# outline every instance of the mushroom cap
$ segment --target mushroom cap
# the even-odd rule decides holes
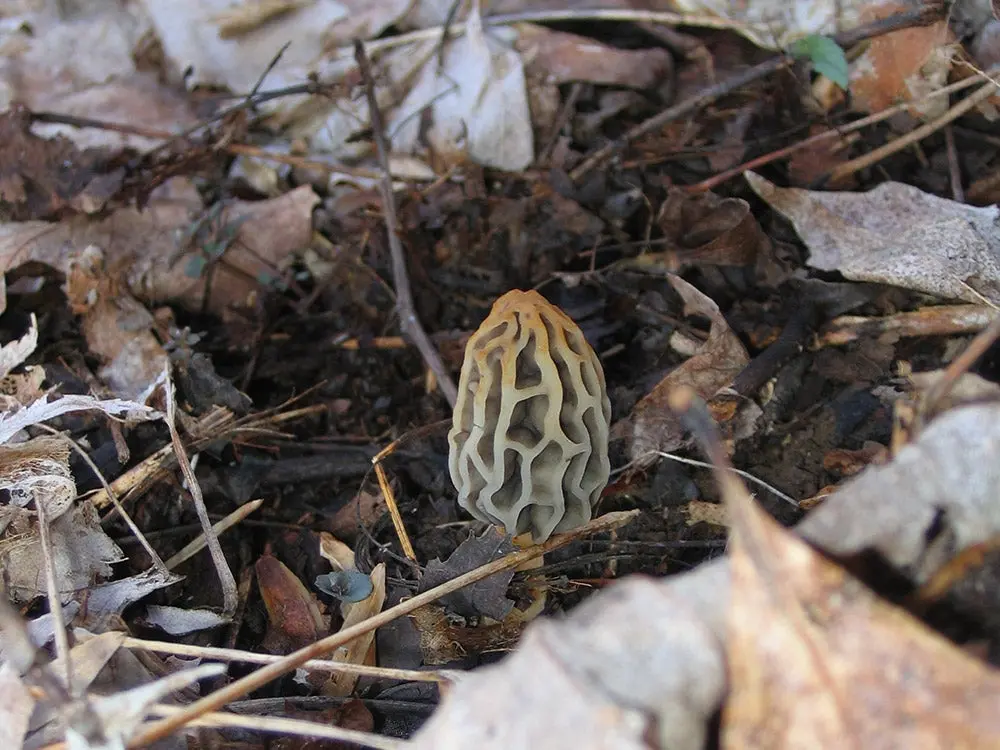
[[[530,531],[536,542],[546,540],[553,532],[566,531],[587,523],[610,475],[608,443],[611,412],[603,371],[596,354],[573,320],[535,291],[513,290],[502,296],[467,344],[449,439],[449,469],[461,506],[481,520],[501,525],[512,535]]]

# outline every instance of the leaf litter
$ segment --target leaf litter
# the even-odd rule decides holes
[[[598,10],[519,3],[345,2],[127,3],[119,14],[87,1],[65,9],[18,2],[1,20],[0,253],[5,274],[0,321],[0,564],[4,590],[0,673],[5,739],[24,746],[122,747],[164,742],[307,745],[311,738],[368,745],[605,747],[982,746],[993,739],[996,565],[996,286],[994,89],[989,31],[995,9],[972,1],[946,17],[938,4],[751,3],[738,9],[697,2],[640,11],[613,2]],[[612,411],[612,477],[589,524],[536,545],[469,518],[455,504],[444,436],[465,343],[504,291],[534,287],[576,322],[602,364]]]

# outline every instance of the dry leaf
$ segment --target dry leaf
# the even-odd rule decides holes
[[[519,55],[511,47],[504,29],[484,29],[479,13],[474,13],[468,21],[465,35],[447,42],[441,56],[443,66],[434,55],[425,62],[403,102],[388,119],[387,132],[392,134],[392,148],[413,154],[423,138],[446,163],[462,162],[468,159],[480,165],[517,172],[525,168],[534,160],[534,147],[524,70]],[[420,113],[429,111],[431,125],[424,127]]]
[[[196,311],[201,310],[204,297],[208,311],[221,315],[230,306],[246,306],[260,286],[289,260],[291,254],[308,246],[312,235],[312,210],[319,199],[309,186],[298,187],[278,198],[254,202],[232,201],[213,218],[202,213],[202,199],[190,181],[177,177],[154,192],[144,211],[123,207],[102,220],[80,217],[58,223],[32,222],[0,224],[0,270],[7,271],[31,260],[46,264],[67,275],[83,250],[94,245],[104,252],[104,265],[110,272],[123,274],[128,290],[143,302],[177,301]],[[222,262],[216,263],[211,274],[192,273],[192,262],[212,255],[213,247],[191,247],[184,234],[198,225],[199,218],[209,221],[205,243],[228,242]],[[212,286],[206,289],[208,275]]]
[[[666,50],[657,48],[632,50],[622,49],[603,44],[593,39],[532,24],[517,25],[518,37],[515,46],[521,53],[529,74],[537,74],[549,83],[559,84],[576,81],[589,82],[601,85],[629,87],[639,89],[652,89],[663,85],[673,73],[672,58]]]
[[[346,6],[333,0],[320,0],[304,3],[237,38],[223,38],[216,18],[234,9],[230,0],[177,0],[166,5],[155,0],[144,0],[142,4],[148,14],[168,60],[177,73],[189,69],[193,72],[188,84],[220,85],[241,93],[250,91],[281,49],[291,40],[281,57],[260,84],[263,91],[304,81],[323,53],[326,35],[331,26],[348,15]]]
[[[741,499],[745,512],[734,513],[734,533],[730,544],[732,579],[728,644],[731,690],[723,711],[722,744],[728,748],[777,748],[834,747],[897,748],[987,747],[1000,742],[1000,673],[970,656],[902,610],[883,601],[846,572],[774,522],[747,495]]]
[[[68,115],[160,130],[179,131],[195,124],[197,119],[182,92],[160,83],[156,74],[138,72],[133,54],[150,26],[132,4],[125,6],[113,3],[76,3],[68,14],[61,6],[45,3],[20,3],[24,12],[17,14],[8,2],[4,8],[5,27],[0,32],[0,110],[7,109],[15,102],[36,111],[54,111]],[[149,149],[159,144],[160,140],[98,128],[83,128],[37,123],[31,130],[45,139],[60,134],[82,148],[97,147]]]
[[[684,430],[667,405],[667,395],[679,385],[690,385],[702,398],[709,399],[728,385],[749,361],[749,356],[739,339],[731,330],[716,303],[679,276],[669,275],[668,280],[684,301],[686,315],[697,314],[710,318],[711,326],[709,336],[699,351],[669,373],[645,396],[636,404],[629,418],[616,424],[614,433],[621,434],[627,430],[631,438],[630,452],[632,459],[649,461],[653,452],[668,452],[684,445]]]
[[[908,185],[889,181],[866,193],[808,191],[794,188],[780,188],[755,173],[747,172],[745,177],[754,191],[791,222],[810,250],[809,266],[828,271],[838,271],[849,279],[893,285],[942,297],[981,303],[984,297],[995,303],[1000,302],[1000,211],[995,207],[973,207],[935,196]]]
[[[37,345],[38,335],[37,320],[32,312],[29,329],[21,337],[0,346],[0,379],[4,379],[4,385],[8,384],[7,377],[12,369],[22,364],[34,351]],[[10,390],[5,387],[1,390],[5,396],[10,395]]]
[[[285,565],[270,554],[265,554],[255,563],[255,571],[261,596],[268,614],[269,628],[264,640],[265,648],[272,653],[284,654],[313,643],[324,635],[326,628],[315,597]]]
[[[0,741],[3,747],[13,748],[22,747],[28,730],[29,719],[35,706],[35,701],[28,689],[12,666],[4,662],[0,667]]]
[[[902,29],[887,34],[879,35],[870,40],[864,54],[852,64],[850,74],[851,105],[854,111],[879,112],[901,102],[920,99],[946,84],[954,55],[955,35],[950,31],[947,18],[943,18],[933,24]],[[898,0],[885,0],[862,11],[861,21],[868,23],[910,10],[911,6]],[[936,97],[916,105],[912,109],[928,119],[945,113],[949,105],[946,97]]]
[[[461,575],[514,552],[516,548],[509,538],[498,531],[496,527],[491,525],[480,536],[471,535],[459,545],[446,561],[436,559],[429,562],[419,584],[418,593],[431,589]],[[497,621],[503,621],[510,612],[514,603],[505,596],[514,573],[513,569],[495,574],[449,595],[439,600],[452,611],[464,617],[469,617],[485,615]]]
[[[737,198],[723,198],[711,192],[693,195],[681,189],[671,188],[655,219],[665,237],[674,245],[667,253],[649,253],[638,256],[630,265],[638,265],[664,263],[673,270],[692,265],[749,266],[754,264],[759,253],[769,251],[769,241],[751,212],[748,202]]]

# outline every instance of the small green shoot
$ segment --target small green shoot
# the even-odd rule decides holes
[[[844,50],[831,38],[823,35],[813,34],[798,40],[794,43],[792,51],[795,56],[808,58],[812,62],[815,72],[825,76],[845,91],[848,86],[848,63]]]

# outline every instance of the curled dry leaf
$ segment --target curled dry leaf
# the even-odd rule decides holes
[[[691,386],[703,399],[709,400],[729,384],[749,362],[749,355],[737,336],[733,333],[717,305],[708,297],[680,277],[672,274],[667,278],[683,300],[685,315],[698,314],[706,317],[712,322],[708,338],[696,353],[670,372],[645,396],[636,404],[630,416],[614,425],[613,435],[630,439],[630,454],[633,460],[647,462],[655,459],[655,452],[669,452],[685,444],[684,430],[667,405],[667,397],[672,390],[681,385]],[[740,409],[733,409],[730,418],[736,417]]]
[[[484,166],[513,171],[525,169],[534,159],[534,144],[524,71],[520,56],[511,48],[510,35],[505,29],[484,29],[479,13],[475,12],[468,20],[465,34],[446,43],[439,58],[433,54],[426,59],[405,99],[388,119],[386,131],[391,135],[393,148],[409,153],[414,153],[422,141],[428,143],[436,154],[448,163],[463,162],[467,159]],[[429,112],[430,126],[423,125],[423,112]]]
[[[89,586],[110,576],[112,572],[111,564],[125,559],[122,551],[102,529],[96,510],[88,503],[74,504],[76,489],[69,467],[69,449],[65,442],[48,436],[13,445],[0,445],[0,489],[8,493],[9,503],[0,506],[0,568],[6,591],[12,602],[20,604],[47,594],[43,551],[39,534],[37,514],[26,507],[31,504],[44,507],[49,525],[50,555],[55,575],[56,587],[65,601],[87,596]]]
[[[808,191],[794,188],[780,188],[755,173],[747,172],[745,177],[755,192],[792,223],[810,251],[809,265],[822,270],[838,271],[849,279],[893,285],[942,297],[982,303],[984,297],[995,304],[1000,302],[1000,208],[969,206],[935,196],[908,185],[889,181],[866,193]]]
[[[10,382],[7,378],[11,370],[20,365],[33,353],[37,345],[38,331],[36,316],[31,314],[29,330],[19,338],[0,346],[0,378],[5,386]],[[5,396],[10,393],[7,387],[0,389]]]
[[[164,370],[168,360],[168,355],[153,332],[154,318],[108,271],[104,263],[104,254],[97,246],[89,246],[82,251],[71,264],[66,283],[67,296],[74,312],[82,317],[81,329],[86,339],[90,353],[100,358],[104,363],[98,374],[114,393],[125,398],[135,398],[146,392]]]
[[[668,266],[673,270],[690,265],[748,266],[754,265],[759,253],[767,250],[769,242],[752,213],[748,202],[737,198],[723,198],[711,192],[693,195],[681,189],[672,187],[656,218],[658,226],[673,246],[666,254],[652,253],[639,256],[633,263],[656,263],[661,255],[666,256]]]
[[[722,743],[732,748],[869,747],[984,747],[1000,743],[1000,673],[966,653],[903,610],[884,601],[841,568],[772,521],[747,495],[741,500],[747,513],[734,513],[734,532],[730,547],[732,579],[727,650],[731,688],[723,713]]]
[[[193,71],[189,84],[221,85],[235,92],[246,92],[254,89],[263,70],[269,72],[260,85],[263,91],[304,81],[323,54],[326,34],[333,24],[347,17],[348,11],[344,4],[330,0],[298,3],[282,14],[252,25],[254,20],[247,15],[242,26],[232,21],[238,20],[224,14],[233,12],[233,4],[228,0],[181,0],[165,5],[155,0],[143,0],[143,4],[175,75],[187,70]],[[289,40],[294,40],[270,70],[269,65]]]

